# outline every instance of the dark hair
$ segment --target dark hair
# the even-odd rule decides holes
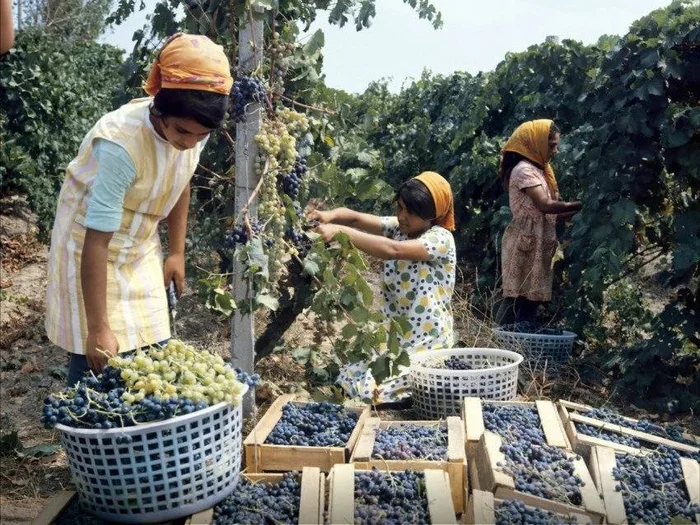
[[[229,103],[229,97],[223,94],[199,90],[161,88],[155,96],[150,112],[158,117],[173,117],[193,119],[202,126],[212,129],[219,128],[223,122]]]
[[[434,200],[427,187],[421,181],[414,179],[410,179],[402,184],[398,189],[395,200],[402,199],[407,211],[425,220],[432,220],[436,219],[436,210]]]
[[[524,160],[532,164],[541,169],[544,169],[544,167],[520,154],[515,152],[508,151],[502,154],[499,170],[499,175],[504,188],[508,191],[508,187],[511,173],[514,167],[520,162]],[[549,131],[548,140],[553,139],[560,131],[556,124],[553,121]]]

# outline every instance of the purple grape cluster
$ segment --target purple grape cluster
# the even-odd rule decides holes
[[[575,517],[568,517],[560,516],[551,511],[527,506],[522,502],[518,500],[505,500],[499,504],[495,510],[496,514],[496,525],[575,525],[578,523]]]
[[[485,402],[482,409],[485,428],[501,436],[503,443],[500,450],[506,455],[506,463],[498,466],[515,479],[515,489],[544,498],[574,505],[582,504],[581,487],[584,483],[574,472],[574,463],[563,450],[547,444],[537,410],[533,408],[516,406],[500,406]]]
[[[260,374],[256,373],[250,374],[238,368],[233,369],[236,371],[238,381],[249,386],[250,389],[254,388],[258,384],[259,384],[261,379]]]
[[[612,431],[582,423],[576,423],[576,430],[582,434],[593,437],[609,441],[634,448],[641,448],[642,444],[636,439],[630,436],[624,434],[620,434]]]
[[[282,407],[282,416],[266,439],[266,443],[282,445],[323,446],[331,446],[344,447],[348,442],[358,420],[357,414],[348,410],[341,405],[337,405],[326,402],[301,404],[289,403]]]
[[[224,239],[224,246],[228,248],[232,248],[239,244],[243,245],[248,242],[248,231],[246,225],[240,224],[233,228],[230,232],[228,232]],[[261,227],[258,221],[251,221],[251,229],[254,235],[258,235],[261,231]]]
[[[272,484],[260,483],[252,483],[245,478],[241,478],[233,493],[214,507],[212,525],[225,525],[244,524],[257,525],[280,524],[290,524],[298,522],[301,494],[300,475],[295,472],[286,472],[281,482]]]
[[[443,361],[439,367],[440,368],[452,370],[472,370],[471,365],[467,361],[456,356],[451,356]]]
[[[282,176],[280,181],[283,192],[289,196],[292,200],[296,201],[298,198],[301,185],[304,176],[308,171],[306,159],[298,156],[297,155],[292,171]]]
[[[648,455],[625,454],[617,457],[617,464],[613,471],[613,476],[618,483],[615,489],[622,493],[627,519],[630,524],[641,523],[667,524],[682,519],[694,522],[695,514],[700,513],[700,505],[691,505],[685,486],[679,453],[662,445],[656,452]]]
[[[196,403],[187,399],[163,399],[153,396],[147,396],[135,403],[126,404],[122,398],[125,391],[124,383],[120,376],[121,370],[107,366],[99,376],[89,376],[75,386],[67,389],[60,393],[47,396],[44,400],[43,412],[40,421],[48,430],[59,424],[75,428],[106,429],[134,426],[143,423],[167,419],[179,415],[188,414],[205,408],[209,405],[204,401]],[[129,436],[123,436],[121,441],[128,442]]]
[[[447,427],[442,424],[438,426],[429,426],[407,423],[391,426],[385,429],[381,428],[377,429],[374,446],[372,453],[373,458],[392,460],[420,459],[427,460],[447,460],[447,448],[448,444]]]
[[[425,483],[423,473],[411,471],[384,473],[376,469],[369,471],[355,473],[355,508],[354,512],[355,524],[403,524],[430,525],[430,520],[427,499],[425,493]]]
[[[309,237],[305,234],[291,227],[285,234],[285,238],[296,248],[299,253],[300,257],[305,257],[311,249],[313,243]]]
[[[245,119],[246,106],[252,103],[261,103],[267,97],[265,88],[261,81],[255,78],[239,75],[234,82],[231,93],[231,96],[233,100],[232,117],[235,122],[243,122]]]
[[[630,421],[614,410],[605,408],[592,408],[582,413],[582,415],[602,421],[612,423],[623,427],[632,429],[693,446],[700,447],[700,443],[698,443],[686,438],[682,427],[674,426],[665,427],[643,418],[636,422]]]

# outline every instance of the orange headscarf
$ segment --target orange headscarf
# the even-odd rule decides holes
[[[548,119],[539,119],[526,122],[518,126],[504,146],[502,152],[515,152],[536,163],[543,167],[546,181],[550,189],[554,196],[558,196],[559,192],[557,183],[553,169],[548,161],[549,153],[549,134],[553,121]]]
[[[155,96],[161,88],[182,89],[188,89],[213,92],[225,95],[229,95],[233,82],[229,63],[222,46],[216,44],[207,37],[202,35],[193,35],[178,33],[167,40],[151,68],[148,78],[143,87],[149,95]]]
[[[437,224],[451,231],[455,231],[454,201],[451,187],[448,181],[436,172],[426,171],[415,177],[414,178],[424,184],[427,188],[433,199],[435,205]]]

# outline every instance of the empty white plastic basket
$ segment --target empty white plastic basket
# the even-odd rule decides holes
[[[457,348],[453,349],[420,352],[411,356],[410,372],[412,383],[414,405],[418,412],[429,419],[437,419],[454,415],[460,415],[460,403],[464,397],[477,397],[496,400],[512,400],[517,395],[518,367],[524,358],[517,353],[507,350],[488,348]],[[455,357],[465,361],[470,365],[471,370],[453,370],[438,368],[449,357]]]
[[[567,362],[571,357],[576,334],[566,330],[560,335],[553,335],[530,333],[511,332],[500,328],[494,328],[493,332],[499,343],[508,349],[522,354],[527,365],[534,369],[540,369],[546,366],[553,368]]]
[[[211,507],[228,495],[236,486],[241,468],[242,426],[241,400],[236,406],[223,402],[193,413],[166,420],[129,427],[106,430],[79,429],[57,425],[81,503],[89,511],[102,519],[128,523],[150,523],[177,519]],[[130,443],[123,443],[125,436],[132,438]]]

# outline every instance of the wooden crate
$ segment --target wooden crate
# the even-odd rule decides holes
[[[471,495],[468,502],[467,510],[463,517],[462,523],[467,524],[492,525],[496,523],[496,507],[505,500],[494,497],[493,493],[478,490],[474,490]],[[567,513],[557,512],[557,515],[564,519],[573,517],[579,525],[590,525],[591,521],[589,517],[584,514],[575,512]],[[527,506],[537,508],[528,504]],[[546,511],[552,509],[542,509]]]
[[[301,494],[298,524],[303,525],[322,525],[325,506],[325,476],[317,467],[306,467],[302,470],[301,479]],[[279,483],[284,477],[284,473],[256,473],[254,474],[241,474],[242,477],[254,483],[261,483],[272,484]],[[193,515],[186,519],[185,525],[210,525],[213,521],[213,507]]]
[[[329,504],[328,513],[331,525],[348,524],[354,524],[354,498],[355,464],[339,464],[334,466],[329,475]],[[457,524],[456,517],[450,493],[450,484],[447,472],[440,470],[428,469],[423,471],[425,477],[426,493],[431,523],[443,525]]]
[[[565,514],[572,513],[586,514],[593,523],[602,523],[605,515],[605,510],[603,501],[597,490],[590,473],[583,459],[570,452],[566,452],[573,462],[575,474],[579,476],[584,483],[580,489],[583,501],[581,506],[576,506],[549,500],[516,490],[514,478],[502,471],[498,464],[505,464],[507,458],[500,450],[502,443],[501,437],[493,432],[485,431],[482,437],[474,460],[478,477],[478,484],[481,490],[494,493],[495,497],[502,499],[518,499],[531,506]]]
[[[558,401],[559,412],[565,429],[574,450],[586,457],[590,456],[592,446],[605,446],[621,452],[630,453],[639,453],[639,449],[605,439],[583,434],[576,429],[576,423],[585,424],[611,432],[635,438],[644,444],[649,443],[649,449],[661,445],[688,453],[699,452],[700,448],[621,426],[584,416],[579,413],[592,409],[593,407],[563,400]],[[636,419],[624,418],[632,423],[637,423]],[[700,441],[697,437],[688,435],[689,438]]]
[[[49,525],[53,523],[70,503],[77,497],[77,492],[70,490],[63,490],[50,499],[47,504],[36,518],[32,521],[32,525]]]
[[[466,397],[462,403],[462,419],[465,426],[466,447],[468,459],[472,459],[475,455],[482,437],[485,431],[482,408],[484,402],[500,406],[513,406],[527,408],[536,408],[547,443],[556,447],[572,451],[571,445],[565,431],[564,426],[558,414],[554,403],[548,400],[538,400],[534,402],[494,401],[485,400],[475,397]]]
[[[359,439],[351,457],[351,461],[357,469],[366,470],[376,467],[381,470],[388,470],[392,471],[438,469],[448,473],[451,487],[453,501],[458,512],[463,512],[465,503],[464,497],[465,485],[469,481],[464,475],[467,464],[464,447],[463,423],[459,417],[452,416],[443,421],[382,421],[378,418],[370,417],[365,422]],[[447,460],[423,460],[419,459],[399,460],[388,460],[372,458],[377,429],[385,429],[405,424],[435,427],[446,423],[448,437]]]
[[[327,447],[266,444],[265,441],[282,416],[282,407],[288,403],[307,404],[303,402],[295,401],[295,394],[288,394],[279,397],[270,407],[244,441],[244,448],[246,467],[246,473],[257,473],[267,471],[287,471],[300,470],[306,466],[318,467],[324,472],[328,472],[333,465],[348,462],[365,420],[369,417],[370,413],[369,407],[347,407],[348,411],[355,412],[358,416],[358,421],[347,444],[343,447]]]
[[[626,513],[621,492],[614,490],[617,483],[612,472],[616,465],[616,457],[627,452],[617,451],[607,447],[594,445],[591,449],[589,460],[589,467],[599,491],[604,499],[607,523],[613,525],[627,523]],[[692,459],[682,457],[681,465],[687,490],[691,504],[700,504],[700,464]],[[700,514],[696,514],[696,522],[700,525]]]

